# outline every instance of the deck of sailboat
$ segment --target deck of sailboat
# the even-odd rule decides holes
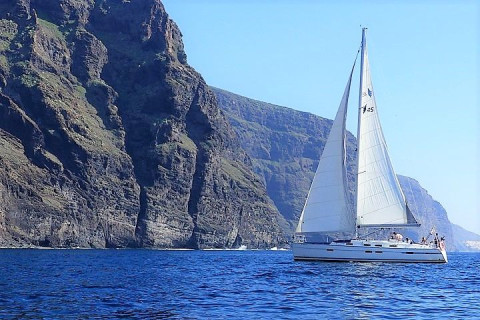
[[[435,245],[411,243],[393,240],[356,240],[326,243],[305,242],[301,243],[293,243],[292,248],[295,260],[322,261],[337,261],[360,262],[394,262],[417,263],[447,263],[446,255],[441,249],[434,246]]]

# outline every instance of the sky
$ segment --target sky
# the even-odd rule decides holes
[[[368,27],[367,42],[373,85],[382,126],[396,173],[415,178],[447,211],[450,221],[480,235],[480,81],[480,1],[424,1],[404,0],[383,1],[245,0],[163,0],[166,10],[181,30],[189,64],[202,74],[207,84],[251,98],[334,119],[352,65],[361,40],[361,25]],[[358,102],[358,76],[354,74],[350,99],[350,111],[346,127],[356,135],[357,115],[351,112]]]

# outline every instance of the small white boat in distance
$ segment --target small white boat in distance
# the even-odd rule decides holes
[[[345,149],[346,131],[345,125],[351,81],[355,62],[349,77],[345,91],[326,143],[297,227],[293,242],[291,246],[295,260],[348,261],[411,262],[424,263],[447,263],[447,257],[444,241],[436,235],[433,243],[415,243],[398,238],[377,240],[368,238],[362,239],[358,237],[358,232],[370,228],[380,229],[414,227],[420,226],[407,205],[405,198],[391,163],[379,119],[370,73],[365,34],[367,29],[363,27],[362,33],[357,143],[357,176],[355,188],[355,208],[351,208],[348,193],[346,175],[346,153]],[[353,239],[330,241],[326,235],[343,233],[350,233]]]

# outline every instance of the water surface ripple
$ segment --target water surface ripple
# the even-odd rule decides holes
[[[324,319],[397,319],[404,318],[437,319],[480,319],[480,254],[449,254],[450,262],[446,265],[412,264],[294,262],[290,251],[167,251],[145,250],[40,250],[6,249],[0,251],[0,319],[7,319]]]

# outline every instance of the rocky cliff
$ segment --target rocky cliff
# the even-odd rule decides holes
[[[422,236],[433,238],[429,233],[434,226],[436,230],[441,236],[445,236],[448,250],[459,250],[458,243],[453,232],[451,223],[448,218],[447,212],[440,203],[432,198],[430,194],[415,179],[403,176],[397,175],[399,181],[408,203],[409,207],[421,225],[419,228],[410,229],[404,232],[404,235],[414,239],[421,239]]]
[[[0,244],[4,246],[35,245],[61,247],[122,247],[131,246],[154,247],[235,247],[243,244],[252,247],[266,247],[275,245],[283,239],[280,224],[285,222],[267,195],[261,180],[251,170],[251,160],[242,149],[232,129],[217,106],[215,97],[199,74],[188,65],[179,29],[168,16],[160,0],[3,0],[0,5]]]
[[[216,88],[212,88],[216,95],[220,106],[226,114],[240,139],[242,146],[252,158],[255,170],[263,179],[269,195],[290,226],[290,233],[295,228],[302,209],[321,154],[333,121],[315,115],[250,99]],[[445,210],[439,202],[435,201],[417,181],[409,177],[399,176],[399,180],[409,205],[412,211],[422,225],[421,228],[404,231],[405,235],[416,240],[428,235],[433,225],[438,232],[446,237],[449,250],[464,250],[466,238],[455,233],[456,228],[452,227]],[[349,132],[347,144],[347,172],[351,194],[351,200],[353,203],[353,192],[356,140]],[[478,240],[471,237],[466,235],[469,240]]]
[[[465,252],[476,252],[480,251],[480,235],[469,231],[465,229],[458,225],[452,224],[452,229],[455,239],[455,243],[457,250]]]

